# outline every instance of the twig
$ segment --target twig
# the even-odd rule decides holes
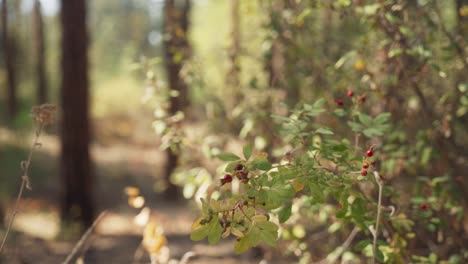
[[[32,145],[29,151],[28,157],[26,161],[21,161],[21,167],[23,172],[22,179],[18,194],[16,199],[14,208],[11,216],[9,220],[7,228],[0,247],[0,254],[1,254],[7,240],[8,236],[13,224],[15,217],[18,212],[19,205],[25,188],[31,191],[31,187],[29,177],[29,170],[33,152],[36,147],[40,145],[38,141],[44,125],[43,123],[40,123],[35,132],[35,137]]]
[[[84,244],[88,239],[94,230],[96,226],[100,221],[106,213],[106,211],[104,211],[98,216],[92,224],[86,231],[74,247],[70,254],[67,257],[63,264],[68,264],[74,258],[78,251],[82,248]]]
[[[373,252],[373,256],[372,263],[374,264],[376,259],[377,243],[378,234],[379,228],[380,217],[381,211],[382,195],[383,183],[382,179],[377,171],[374,171],[374,176],[379,188],[378,191],[378,199],[377,212],[375,228],[372,233],[373,237],[373,248],[372,246]]]
[[[335,262],[344,252],[350,245],[359,231],[361,231],[356,227],[355,226],[347,238],[342,245],[337,248],[336,250],[331,253],[324,259],[315,263],[318,264],[335,263]],[[328,257],[331,255],[332,255],[329,260]]]

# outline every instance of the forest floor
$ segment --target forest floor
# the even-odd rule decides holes
[[[94,194],[98,212],[106,211],[105,215],[98,224],[94,233],[85,247],[84,263],[149,263],[149,259],[140,246],[142,239],[142,227],[135,223],[134,218],[140,211],[129,206],[124,190],[128,185],[139,188],[146,201],[145,206],[151,210],[150,218],[163,228],[168,241],[171,259],[180,260],[185,253],[190,251],[195,253],[188,263],[260,263],[263,258],[262,250],[252,250],[240,256],[233,254],[233,240],[225,240],[214,246],[205,241],[195,242],[191,241],[189,235],[192,222],[197,216],[197,206],[188,200],[169,201],[162,195],[154,191],[155,182],[163,176],[164,154],[158,148],[158,142],[131,142],[125,144],[121,142],[101,142],[92,144],[92,155],[94,159],[97,182]],[[31,179],[33,190],[25,193],[17,215],[12,233],[8,240],[5,255],[0,258],[0,263],[61,263],[71,251],[78,238],[68,238],[60,229],[59,214],[60,180],[57,168],[59,148],[57,137],[44,135],[41,139],[42,147],[35,152],[32,164]],[[2,184],[0,192],[8,217],[14,205],[14,200],[20,179],[20,162],[27,154],[26,135],[14,135],[3,128],[0,132],[0,160]],[[275,259],[264,263],[291,263],[283,259]]]

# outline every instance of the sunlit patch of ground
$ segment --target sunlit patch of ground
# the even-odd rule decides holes
[[[48,211],[23,211],[17,215],[14,222],[13,229],[24,233],[28,235],[46,240],[51,240],[55,238],[58,234],[60,230],[59,220],[59,216],[56,212]]]

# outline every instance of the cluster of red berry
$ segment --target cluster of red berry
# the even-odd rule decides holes
[[[368,173],[367,169],[369,168],[369,164],[366,160],[362,165],[362,169],[361,169],[360,173],[362,176],[366,176]],[[374,146],[371,146],[366,152],[366,159],[372,157],[374,153]]]
[[[366,95],[364,94],[362,94],[358,96],[358,102],[363,103],[366,101]],[[344,101],[342,99],[338,98],[336,100],[335,98],[335,103],[339,106],[341,107],[344,106]],[[352,89],[348,89],[347,94],[348,97],[352,98],[354,95],[354,93]]]
[[[248,171],[245,170],[246,167],[242,164],[240,163],[235,166],[234,171],[235,172],[237,177],[240,181],[244,183],[248,183],[249,179],[248,175]],[[233,178],[231,174],[225,174],[223,178],[219,181],[221,181],[221,185],[232,182]]]

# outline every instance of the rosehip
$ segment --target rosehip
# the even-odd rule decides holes
[[[343,106],[344,104],[343,100],[339,99],[335,99],[335,103],[339,106]]]
[[[232,182],[232,176],[230,174],[226,174],[221,180],[221,185],[223,185],[227,183]]]
[[[354,94],[354,92],[350,89],[348,89],[347,94],[348,97],[352,97]]]
[[[367,163],[363,163],[362,166],[363,169],[367,169],[369,166],[369,164]]]
[[[373,150],[371,149],[367,151],[366,154],[367,157],[372,157],[373,155]]]
[[[360,173],[362,176],[366,176],[368,172],[366,171],[368,170],[362,169],[360,172]]]
[[[418,207],[422,210],[424,210],[428,209],[428,205],[426,204],[422,204]]]
[[[363,95],[359,96],[359,100],[362,104],[363,103],[366,101],[366,95],[365,94],[361,94]]]
[[[234,170],[239,171],[240,171],[244,168],[243,164],[240,163],[235,166]]]
[[[248,178],[248,174],[245,172],[241,172],[243,171],[237,173],[237,177],[241,180],[249,179]]]

